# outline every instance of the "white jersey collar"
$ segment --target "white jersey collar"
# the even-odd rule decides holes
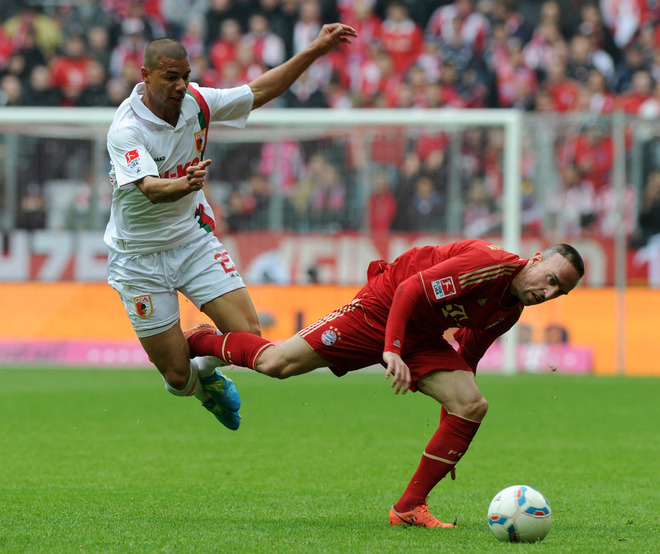
[[[142,119],[158,125],[167,126],[171,128],[171,125],[154,114],[142,101],[146,86],[144,82],[140,82],[134,87],[129,98],[130,106],[138,117]],[[185,95],[181,108],[181,112],[176,127],[183,125],[187,119],[197,114],[197,110],[196,103],[193,98],[188,98],[190,95]]]

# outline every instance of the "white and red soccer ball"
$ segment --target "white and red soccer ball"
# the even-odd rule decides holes
[[[547,500],[538,490],[526,485],[516,485],[505,488],[494,496],[488,510],[488,521],[490,529],[498,540],[508,542],[534,542],[542,540],[547,534],[552,522],[552,514],[550,506]]]

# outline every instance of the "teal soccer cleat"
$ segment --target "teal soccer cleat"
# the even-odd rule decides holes
[[[216,368],[213,374],[207,377],[200,377],[200,381],[205,390],[208,392],[212,399],[218,406],[233,412],[237,412],[241,405],[241,398],[235,385],[231,379],[227,377]]]
[[[202,403],[203,406],[215,416],[217,420],[230,430],[237,430],[240,424],[241,418],[238,411],[233,411],[219,405],[212,398],[207,401]]]

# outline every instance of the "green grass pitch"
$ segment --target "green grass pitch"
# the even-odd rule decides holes
[[[244,370],[230,372],[243,396],[242,425],[236,433],[226,430],[192,398],[180,399],[167,394],[156,371],[4,369],[0,375],[0,552],[523,552],[658,552],[660,548],[660,379],[573,377],[559,375],[479,376],[479,382],[491,408],[469,452],[457,467],[457,481],[443,480],[428,498],[433,513],[446,521],[458,520],[457,530],[388,527],[386,514],[409,480],[438,421],[439,406],[419,393],[395,397],[381,373],[356,373],[339,379],[324,371],[280,382]],[[487,505],[498,490],[512,484],[529,484],[546,494],[555,518],[549,535],[541,543],[522,545],[498,543],[487,528]]]

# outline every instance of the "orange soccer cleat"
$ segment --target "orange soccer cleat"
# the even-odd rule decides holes
[[[393,505],[389,514],[389,525],[411,525],[432,528],[455,528],[457,525],[441,522],[430,513],[428,505],[420,505],[409,511],[401,513],[397,512]]]
[[[211,334],[216,335],[216,328],[209,323],[201,323],[184,332],[184,335],[187,341],[192,337],[199,334]]]

